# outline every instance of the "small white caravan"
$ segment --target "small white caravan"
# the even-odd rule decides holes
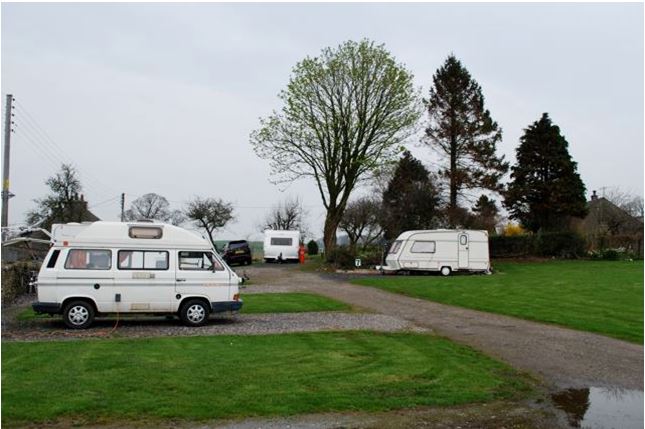
[[[89,327],[95,316],[110,313],[138,313],[177,314],[187,326],[200,326],[206,323],[211,312],[237,311],[243,306],[239,296],[239,284],[243,281],[227,265],[213,249],[210,242],[194,233],[173,225],[151,222],[119,223],[121,222],[100,222],[57,224],[52,226],[52,246],[40,270],[38,278],[38,301],[32,305],[36,313],[62,314],[66,325],[71,328],[80,329]]]
[[[420,230],[403,232],[391,245],[385,259],[385,265],[377,268],[384,272],[411,271],[438,271],[446,277],[454,271],[469,271],[490,272],[488,232],[484,230],[459,230],[441,229],[439,230]]]
[[[298,254],[300,242],[300,231],[280,230],[265,230],[264,242],[263,249],[265,262],[278,261],[298,261]]]

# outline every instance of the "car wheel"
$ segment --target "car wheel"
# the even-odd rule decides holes
[[[63,312],[64,321],[67,327],[73,329],[86,329],[93,323],[95,312],[93,306],[89,303],[85,301],[73,301],[67,304]]]
[[[190,300],[182,306],[180,313],[180,317],[183,323],[187,326],[196,327],[206,325],[210,311],[210,307],[203,300]]]
[[[449,276],[451,273],[451,268],[447,266],[445,266],[441,268],[440,272],[442,276]]]

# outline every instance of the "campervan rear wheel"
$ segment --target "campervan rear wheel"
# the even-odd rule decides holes
[[[183,305],[180,312],[180,317],[183,323],[187,326],[195,327],[198,326],[203,326],[208,320],[210,309],[206,302],[201,300],[195,299],[197,300],[190,300]]]
[[[447,266],[445,266],[441,268],[440,272],[442,276],[449,276],[451,273],[451,268]]]
[[[92,305],[85,301],[73,301],[66,305],[63,314],[64,322],[68,328],[77,329],[87,329],[93,322],[95,313]]]

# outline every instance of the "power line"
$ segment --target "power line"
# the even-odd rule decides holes
[[[71,160],[73,159],[49,134],[39,123],[35,118],[25,107],[22,103],[18,102],[17,105],[18,110],[25,119],[25,123],[32,127],[34,132],[41,142],[56,149],[56,157],[60,159],[63,163],[75,164]],[[79,166],[75,165],[75,168],[83,178],[94,183],[94,190],[97,191],[97,187],[103,189],[102,194],[107,196],[118,192],[110,186],[106,185],[93,175],[89,174],[86,170]],[[58,155],[58,153],[62,154],[62,157]]]

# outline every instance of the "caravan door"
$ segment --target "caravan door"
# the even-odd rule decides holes
[[[458,265],[460,269],[469,267],[469,236],[465,233],[460,233],[458,237],[459,242],[458,247]]]

